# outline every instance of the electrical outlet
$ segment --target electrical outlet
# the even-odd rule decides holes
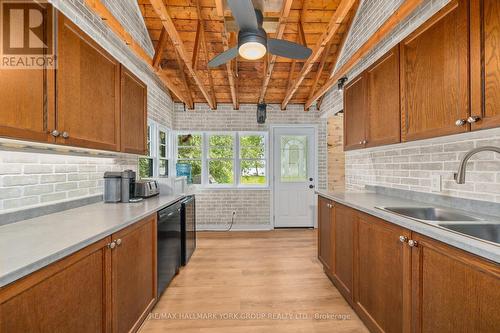
[[[437,174],[433,174],[432,176],[431,183],[431,191],[434,192],[441,192],[442,190],[442,179],[441,175]]]

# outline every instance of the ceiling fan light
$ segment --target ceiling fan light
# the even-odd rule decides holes
[[[253,41],[251,42],[247,42],[240,45],[239,50],[239,55],[248,60],[256,60],[261,58],[265,55],[267,51],[266,46],[261,43]]]

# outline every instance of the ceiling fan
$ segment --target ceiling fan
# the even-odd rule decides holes
[[[280,39],[268,38],[266,31],[262,28],[263,20],[262,11],[253,7],[252,0],[228,0],[228,4],[240,28],[238,35],[238,46],[225,51],[214,58],[208,63],[209,67],[214,68],[226,63],[233,59],[239,55],[248,60],[256,60],[262,58],[268,52],[274,55],[294,59],[306,59],[311,55],[312,50],[299,44]]]

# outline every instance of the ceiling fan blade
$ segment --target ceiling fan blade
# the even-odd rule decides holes
[[[271,54],[283,57],[294,59],[304,60],[308,58],[311,54],[312,50],[306,47],[296,43],[284,40],[269,38],[268,41],[268,50]]]
[[[258,30],[258,23],[257,18],[253,4],[251,0],[228,0],[228,4],[231,9],[233,15],[237,22],[241,30]]]
[[[213,59],[209,61],[208,65],[210,68],[214,68],[226,63],[235,58],[238,54],[238,48],[236,47],[232,47],[234,48],[229,49],[213,58]]]

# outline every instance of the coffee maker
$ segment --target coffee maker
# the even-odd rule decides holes
[[[135,196],[136,190],[136,172],[130,170],[126,170],[121,173],[121,202],[125,203],[130,202],[137,202],[143,199]]]

